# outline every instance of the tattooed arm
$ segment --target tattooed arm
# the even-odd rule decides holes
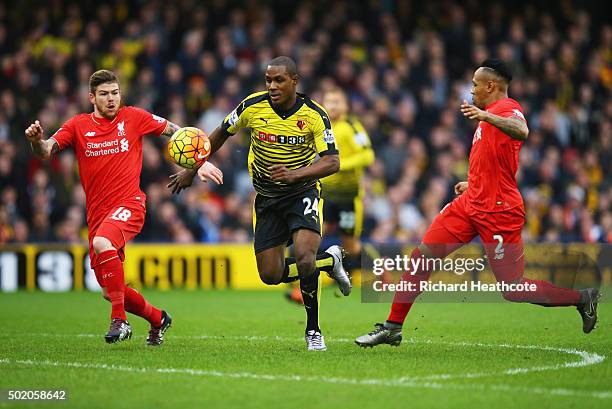
[[[167,124],[165,129],[164,130],[161,134],[162,135],[170,137],[178,130],[180,129],[180,127],[172,122],[171,121],[167,121]]]
[[[465,99],[461,106],[461,111],[466,118],[475,120],[488,122],[512,138],[523,141],[527,139],[529,132],[526,122],[518,118],[513,117],[507,118],[502,117],[488,112],[468,103]]]

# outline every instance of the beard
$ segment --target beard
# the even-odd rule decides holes
[[[117,114],[120,104],[116,103],[113,109],[109,110],[106,103],[100,103],[96,101],[95,100],[95,105],[96,109],[101,116],[107,119],[111,119],[112,121]]]

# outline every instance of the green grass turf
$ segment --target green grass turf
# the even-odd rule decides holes
[[[304,309],[287,303],[280,292],[214,291],[143,292],[153,304],[167,308],[175,320],[166,337],[166,343],[158,349],[144,345],[148,324],[136,317],[129,317],[134,330],[133,340],[113,345],[104,344],[110,306],[97,294],[78,292],[57,294],[31,293],[0,294],[1,321],[0,344],[0,388],[60,388],[68,390],[69,400],[60,404],[46,403],[44,407],[125,407],[188,408],[192,407],[253,408],[309,407],[315,408],[376,407],[392,408],[481,407],[509,408],[612,407],[612,305],[600,304],[600,322],[594,333],[583,335],[579,316],[574,308],[546,308],[520,304],[416,304],[404,329],[404,341],[398,349],[386,345],[366,350],[358,348],[351,339],[372,329],[372,323],[386,319],[387,304],[361,304],[358,292],[347,298],[336,298],[328,287],[322,299],[321,323],[329,351],[307,352],[303,341]],[[510,368],[533,368],[579,361],[581,357],[553,350],[473,345],[477,343],[547,346],[582,350],[606,356],[605,361],[591,366],[506,375],[500,373]],[[173,373],[154,371],[159,368],[193,369],[201,372]],[[99,366],[92,368],[66,366],[66,362]],[[126,370],[102,369],[99,365],[119,365]],[[418,377],[400,384],[391,383],[403,377]],[[442,374],[452,375],[451,379],[435,379]],[[487,374],[467,379],[465,374]],[[20,407],[42,407],[33,402]],[[30,360],[38,364],[26,364],[18,360]],[[42,360],[59,364],[42,365]],[[14,406],[4,401],[0,407]]]

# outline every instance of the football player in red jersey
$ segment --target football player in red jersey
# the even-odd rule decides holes
[[[44,131],[38,119],[25,130],[25,135],[31,143],[34,154],[42,159],[48,159],[54,154],[70,146],[74,149],[77,158],[80,177],[86,196],[91,266],[102,289],[104,298],[111,302],[112,307],[110,328],[105,337],[106,342],[112,343],[131,338],[132,329],[126,318],[126,311],[144,318],[151,323],[151,327],[146,341],[148,345],[162,345],[165,331],[170,327],[172,319],[168,313],[150,305],[139,292],[125,285],[123,265],[125,245],[139,233],[143,225],[145,216],[145,195],[139,187],[142,164],[142,137],[149,134],[171,136],[180,126],[136,107],[122,106],[119,80],[112,71],[101,70],[92,74],[89,84],[90,88],[89,98],[94,108],[92,113],[77,115],[69,120],[50,138],[43,139]],[[222,184],[222,173],[210,163],[205,163],[201,176]]]
[[[468,182],[458,182],[455,187],[456,198],[442,209],[424,235],[421,245],[412,252],[411,259],[441,259],[478,236],[483,244],[492,270],[498,282],[528,286],[530,291],[503,291],[504,299],[515,302],[525,302],[547,306],[576,306],[582,318],[584,332],[588,333],[594,328],[597,318],[596,312],[599,290],[592,287],[581,291],[557,287],[546,281],[524,278],[524,257],[521,233],[525,219],[524,205],[516,181],[520,149],[529,132],[522,108],[518,102],[508,97],[508,87],[513,75],[503,61],[489,58],[474,72],[472,92],[474,106],[464,100],[460,108],[466,118],[480,122],[474,135],[469,160]],[[384,324],[377,324],[373,331],[356,339],[356,343],[364,348],[382,344],[400,345],[402,337],[402,325],[415,299],[420,293],[420,282],[428,280],[431,270],[427,269],[429,263],[422,263],[415,270],[405,272],[401,280],[412,284],[417,291],[396,291],[389,316]]]

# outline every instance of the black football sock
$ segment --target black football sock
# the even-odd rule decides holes
[[[314,330],[320,332],[319,323],[319,312],[320,290],[320,279],[319,281],[320,272],[318,268],[311,274],[307,277],[300,279],[300,288],[307,316],[307,320],[306,331]]]
[[[326,252],[323,251],[316,254],[316,264],[317,268],[329,274],[330,274],[333,269],[334,261],[334,259],[332,255]]]
[[[299,279],[299,273],[297,268],[296,261],[294,257],[286,257],[285,260],[285,268],[283,276],[280,282],[286,283],[290,283],[295,281]],[[319,252],[316,257],[316,264],[317,268],[329,274],[333,269],[333,265],[334,261],[333,256],[328,253],[324,252]]]
[[[280,282],[286,283],[290,283],[295,281],[299,279],[299,273],[297,267],[296,261],[294,257],[286,257],[285,260],[285,267],[283,275]]]

